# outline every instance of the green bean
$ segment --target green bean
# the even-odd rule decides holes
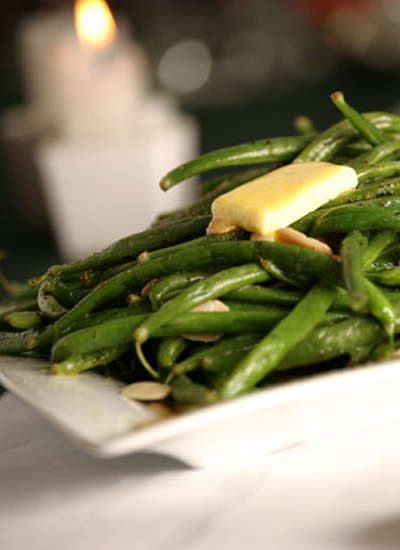
[[[0,355],[4,354],[7,355],[18,355],[23,354],[26,350],[24,344],[25,338],[31,333],[28,331],[23,331],[19,332],[0,332]]]
[[[133,260],[108,267],[104,268],[100,267],[94,270],[92,269],[83,271],[80,276],[81,281],[85,287],[93,287],[106,280],[121,272],[131,268],[137,264],[137,260]]]
[[[367,184],[371,180],[379,179],[388,178],[400,175],[400,161],[388,161],[383,163],[371,165],[362,165],[355,168],[358,176],[359,186]]]
[[[367,246],[367,238],[358,231],[351,231],[342,242],[341,251],[344,279],[349,292],[350,304],[353,310],[364,313],[370,312],[373,315],[381,322],[390,338],[393,338],[395,323],[395,314],[389,301],[385,295],[372,283],[364,276],[363,270],[364,260],[363,256]]]
[[[203,155],[176,168],[163,177],[160,183],[162,189],[167,190],[182,181],[191,177],[212,169],[223,167],[256,164],[269,162],[286,161],[294,157],[312,138],[308,135],[301,136],[273,138],[271,139],[264,139],[249,143],[234,146],[203,154]]]
[[[380,272],[372,273],[368,273],[368,278],[373,281],[380,284],[388,286],[400,286],[400,267],[393,267],[393,268]]]
[[[97,308],[130,290],[140,288],[151,279],[175,272],[188,269],[202,269],[208,267],[225,267],[258,261],[262,257],[272,258],[289,272],[293,272],[294,276],[304,279],[309,278],[310,284],[318,277],[323,277],[330,281],[340,284],[341,279],[340,268],[337,262],[326,256],[311,250],[291,245],[265,241],[236,241],[232,242],[223,242],[181,251],[168,257],[144,263],[127,270],[102,283],[63,316],[55,322],[52,327],[36,336],[32,336],[26,343],[28,349],[40,348],[50,345],[54,338],[63,334],[80,319]]]
[[[108,364],[123,355],[128,350],[129,346],[125,345],[117,347],[97,350],[86,354],[87,355],[72,356],[67,358],[62,361],[53,363],[51,367],[51,374],[66,375],[79,374],[79,373],[97,366]]]
[[[224,299],[233,300],[242,300],[250,302],[273,304],[292,305],[296,304],[303,295],[303,293],[299,291],[270,287],[264,287],[257,285],[253,285],[240,288],[225,294]]]
[[[152,335],[153,339],[201,333],[239,334],[245,332],[264,332],[272,327],[287,314],[287,309],[276,306],[271,306],[264,311],[208,312],[192,312],[183,314],[176,318],[166,325],[157,329]],[[74,331],[58,339],[52,347],[52,361],[58,361],[73,355],[81,355],[102,348],[113,347],[129,343],[133,344],[133,333],[135,329],[147,316],[145,314],[107,321],[103,323]]]
[[[341,154],[349,156],[353,162],[354,157],[358,157],[367,153],[372,152],[373,148],[370,143],[369,143],[364,140],[356,140],[356,141],[345,143],[339,151]]]
[[[336,92],[331,95],[332,100],[336,106],[349,121],[360,134],[364,138],[373,145],[384,143],[385,139],[371,122],[348,104],[346,101],[342,92]]]
[[[152,260],[161,258],[166,256],[189,248],[193,248],[198,246],[211,244],[213,243],[245,239],[245,232],[240,230],[236,230],[220,235],[205,235],[196,239],[191,240],[169,247],[156,250],[152,252],[144,252],[138,256],[138,262],[143,263]]]
[[[12,327],[20,330],[30,329],[36,327],[40,325],[42,320],[42,314],[36,311],[17,311],[8,314],[4,316],[4,320]]]
[[[384,335],[383,329],[379,322],[368,316],[362,315],[357,315],[338,324],[315,329],[310,333],[309,337],[291,349],[279,365],[279,369],[283,370],[295,367],[311,365],[327,361],[339,356],[347,354],[351,355],[356,352],[365,347],[377,343]]]
[[[140,345],[145,342],[152,333],[156,329],[171,321],[174,317],[210,300],[222,296],[226,293],[247,283],[253,283],[267,280],[268,276],[262,268],[256,264],[249,264],[224,270],[208,277],[207,279],[198,281],[182,292],[143,322],[144,323],[135,330],[135,342]]]
[[[153,310],[149,304],[140,304],[142,305],[134,306],[109,308],[88,314],[78,321],[72,328],[72,330],[77,330],[83,328],[92,327],[103,323],[107,321],[118,319],[123,319],[134,316],[148,314]]]
[[[382,232],[377,234],[371,238],[364,253],[363,260],[364,267],[367,269],[376,259],[378,256],[392,244],[399,241],[399,236],[396,234],[386,232]]]
[[[232,357],[238,353],[247,353],[263,337],[259,334],[244,334],[225,339],[210,348],[203,349],[173,366],[173,374],[176,376],[190,372],[200,367],[202,367],[210,372],[221,373],[221,361],[225,365],[227,360],[229,361]]]
[[[0,268],[0,285],[14,301],[26,301],[35,298],[37,294],[37,290],[33,289],[29,283],[22,283],[14,281],[10,281],[3,273]],[[0,264],[6,255],[4,251],[0,251]]]
[[[51,277],[44,280],[40,285],[38,292],[37,300],[38,306],[43,315],[51,319],[56,319],[61,317],[69,310],[61,304],[60,304],[55,295],[55,277]]]
[[[365,279],[365,282],[368,293],[368,308],[372,315],[383,324],[386,334],[389,336],[391,343],[393,340],[395,328],[396,314],[393,306],[384,294],[377,286],[367,279]]]
[[[61,305],[67,308],[71,307],[81,300],[84,296],[88,294],[88,288],[83,288],[81,283],[76,284],[72,285],[71,284],[67,284],[62,281],[60,276],[55,276],[53,280],[52,290],[55,297]]]
[[[170,369],[182,353],[186,348],[188,344],[187,340],[182,337],[178,336],[173,336],[162,339],[158,348],[157,357],[157,363],[161,368]]]
[[[400,141],[386,141],[376,146],[369,151],[367,151],[362,155],[355,159],[354,162],[357,165],[364,163],[371,165],[382,161],[394,155],[399,153],[400,147]]]
[[[172,394],[174,402],[175,403],[182,407],[188,407],[201,406],[213,403],[215,400],[215,393],[207,387],[203,385],[194,382],[184,375],[182,375],[174,379],[172,383]]]
[[[311,135],[311,136],[316,133],[316,130],[314,125],[313,122],[310,117],[302,115],[295,117],[294,122],[294,126],[297,131],[301,134],[306,135]]]
[[[356,213],[358,217],[358,210],[352,210],[352,206],[356,209],[394,206],[400,206],[400,195],[394,195],[390,193],[390,184],[384,191],[384,196],[387,192],[388,197],[383,196],[379,196],[379,192],[376,193],[376,198],[372,198],[370,192],[365,189],[355,191],[353,196],[352,193],[340,195],[337,199],[328,202],[318,209],[313,211],[299,219],[290,226],[298,231],[308,234],[312,232],[314,223],[318,220],[327,215],[335,217],[337,212],[344,213]],[[343,232],[353,229],[350,221]],[[341,211],[338,207],[349,207]],[[357,199],[357,201],[352,202],[352,197]],[[382,222],[380,222],[378,229],[381,228]],[[359,229],[365,229],[363,227],[356,227]],[[371,227],[364,227],[369,230]]]
[[[303,150],[294,160],[294,162],[306,162],[325,161],[329,160],[346,144],[357,135],[357,132],[347,120],[343,120],[327,129],[326,131],[322,132],[307,146]],[[400,127],[400,119],[396,116],[385,113],[374,112],[362,115],[380,130],[399,131]]]
[[[354,311],[366,313],[368,310],[368,304],[369,298],[368,291],[366,287],[366,280],[363,274],[363,268],[364,264],[363,257],[368,242],[366,236],[355,230],[349,233],[343,240],[341,244],[340,252],[342,259],[343,274],[345,283],[349,293],[350,303],[351,307]]]
[[[286,270],[285,267],[278,264],[271,259],[260,260],[263,267],[269,275],[277,280],[287,284],[290,286],[301,289],[308,286],[310,282],[308,277],[295,276],[291,270]]]
[[[252,388],[264,378],[268,373],[277,368],[280,362],[290,349],[303,340],[315,326],[319,323],[334,300],[336,291],[334,286],[319,282],[315,285],[287,316],[272,329],[256,346],[235,368],[229,375],[222,385],[219,394],[219,399],[228,399],[244,393]]]
[[[242,311],[220,312],[196,312],[184,313],[166,325],[157,329],[151,337],[156,338],[186,334],[187,335],[203,333],[238,334],[246,332],[262,333],[270,329],[281,319],[288,313],[287,309],[277,306],[270,306],[263,311]]]
[[[372,204],[365,202],[356,203],[335,207],[328,209],[315,220],[311,227],[310,234],[315,237],[332,233],[345,233],[353,229],[357,229],[361,231],[367,230],[396,231],[400,231],[400,206],[396,203],[392,205],[392,201],[388,200],[385,206],[384,202]]]
[[[182,290],[186,288],[193,283],[204,279],[211,274],[209,271],[201,270],[194,271],[183,271],[169,275],[159,280],[151,289],[149,293],[149,299],[152,305],[153,309],[158,309],[162,304],[164,302],[173,297]]]
[[[356,202],[385,197],[398,196],[400,193],[400,178],[393,178],[368,185],[347,193],[343,193],[336,198],[328,202],[319,209],[319,211],[323,211],[325,209],[340,205],[348,204]]]
[[[57,340],[53,346],[51,352],[51,358],[52,362],[59,362],[69,357],[78,355],[82,355],[103,349],[118,347],[130,343],[133,347],[133,336],[135,328],[148,316],[143,314],[108,321],[101,324],[77,330]]]
[[[36,295],[35,297],[27,299],[23,301],[17,301],[10,304],[8,303],[4,305],[0,311],[0,320],[4,319],[5,316],[11,313],[27,310],[32,310],[37,308],[37,300]]]
[[[120,261],[121,262],[134,258],[144,250],[152,250],[178,243],[188,238],[193,238],[202,234],[205,230],[210,220],[209,214],[188,219],[181,220],[126,237],[112,244],[100,252],[92,255],[85,259],[62,265],[57,265],[50,268],[50,273],[72,273],[85,270],[94,269]]]
[[[159,222],[157,223],[164,223],[168,221],[205,214],[209,214],[211,209],[211,205],[215,198],[245,183],[271,171],[272,170],[281,166],[281,163],[273,163],[266,167],[252,169],[225,177],[221,183],[211,191],[197,200],[192,204],[182,209],[180,209],[170,213]]]

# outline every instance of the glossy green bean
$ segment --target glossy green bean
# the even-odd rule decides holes
[[[388,161],[377,164],[370,165],[368,164],[363,164],[359,166],[355,167],[357,174],[359,185],[365,185],[372,180],[388,178],[400,175],[400,161]]]
[[[49,273],[72,273],[92,269],[96,269],[114,262],[120,262],[135,259],[137,255],[145,250],[152,250],[178,243],[190,238],[194,238],[203,234],[210,220],[210,215],[205,215],[181,220],[126,237],[112,244],[100,252],[92,255],[87,258],[67,264],[52,266]]]
[[[208,312],[190,312],[178,316],[165,326],[159,328],[151,335],[154,339],[191,334],[206,333],[237,334],[245,332],[264,332],[272,327],[287,314],[287,309],[276,306],[271,306],[264,311]],[[113,347],[129,343],[133,344],[133,332],[148,315],[144,314],[125,318],[110,320],[103,323],[74,331],[58,339],[54,344],[51,351],[53,361],[59,361],[73,355],[81,355],[102,348]]]
[[[51,277],[46,279],[41,283],[38,291],[37,300],[38,307],[45,317],[47,317],[50,319],[56,319],[61,317],[69,310],[61,304],[58,300],[55,295],[55,277]]]
[[[158,348],[157,353],[157,364],[162,368],[166,369],[170,369],[174,364],[185,349],[187,348],[188,342],[186,339],[180,336],[173,336],[162,339]]]
[[[331,95],[332,100],[336,106],[359,133],[366,140],[373,145],[376,145],[387,141],[373,124],[356,110],[347,103],[342,92],[336,92]]]
[[[332,233],[347,233],[353,229],[357,229],[361,231],[369,230],[382,231],[400,231],[400,205],[390,199],[387,200],[383,199],[379,204],[378,200],[374,203],[362,202],[339,206],[327,210],[318,217],[311,226],[310,234],[315,237],[325,235]]]
[[[28,349],[49,346],[54,339],[62,335],[86,315],[106,303],[130,290],[140,288],[151,279],[186,269],[202,269],[208,267],[225,267],[260,261],[264,257],[271,258],[298,277],[304,279],[308,277],[310,284],[318,278],[323,276],[326,280],[341,284],[340,266],[333,259],[312,250],[286,244],[264,241],[236,241],[234,242],[223,242],[181,251],[168,257],[144,263],[125,271],[102,283],[63,316],[55,322],[51,328],[27,340],[26,344]]]
[[[279,369],[283,370],[291,368],[310,365],[324,362],[346,354],[351,355],[358,350],[372,345],[381,340],[384,336],[384,331],[380,323],[375,320],[371,317],[363,315],[358,315],[340,323],[333,325],[315,329],[310,333],[309,337],[290,350],[280,364]]]
[[[161,188],[166,190],[172,187],[178,183],[191,177],[210,170],[223,167],[256,164],[269,162],[286,161],[294,157],[312,139],[308,134],[302,136],[273,138],[271,139],[264,139],[249,143],[229,147],[206,153],[197,158],[178,167],[171,171],[163,177],[160,183]]]
[[[8,314],[4,316],[4,321],[6,321],[10,326],[19,330],[24,330],[34,328],[40,325],[42,320],[42,314],[36,311],[16,311]]]
[[[211,275],[211,271],[201,270],[195,271],[182,271],[172,274],[160,279],[151,289],[148,296],[154,310],[157,309],[166,301],[173,297],[178,293],[197,281],[204,280],[207,276]]]
[[[154,330],[166,324],[179,314],[189,311],[193,308],[204,303],[209,300],[223,296],[226,293],[245,284],[250,284],[264,281],[268,279],[268,276],[262,268],[256,264],[246,264],[244,265],[227,269],[210,276],[207,279],[198,281],[185,290],[154,313],[139,326],[135,331],[135,340],[137,344],[142,344],[149,338]]]
[[[356,230],[349,233],[342,241],[340,251],[342,262],[343,273],[345,284],[349,294],[351,308],[355,311],[366,313],[368,309],[369,294],[367,289],[366,280],[363,273],[364,260],[363,256],[367,247],[368,241],[365,235]]]
[[[307,146],[304,149],[294,160],[294,162],[304,162],[327,161],[331,159],[338,151],[352,139],[357,136],[357,131],[347,120],[343,120],[322,132]],[[384,113],[375,112],[362,115],[380,130],[392,131],[397,132],[400,130],[400,120],[397,116]]]
[[[0,332],[0,354],[9,355],[19,355],[23,354],[26,350],[24,343],[25,339],[30,333],[30,331],[22,331],[20,332]]]
[[[335,298],[336,291],[333,286],[322,283],[317,283],[284,319],[275,326],[255,347],[235,368],[228,376],[222,385],[219,394],[219,399],[228,399],[247,392],[262,380],[267,374],[276,369],[283,358],[295,345],[304,340],[313,328],[320,322]]]
[[[129,348],[128,344],[117,347],[97,350],[86,354],[87,355],[72,356],[67,358],[62,361],[53,363],[51,367],[51,373],[59,375],[75,375],[86,370],[102,365],[106,365],[117,359],[125,353]]]
[[[376,259],[376,258],[392,244],[399,242],[399,236],[395,233],[383,232],[375,235],[369,240],[368,244],[363,256],[363,263],[366,270]]]

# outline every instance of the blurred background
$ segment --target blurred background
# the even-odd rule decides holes
[[[157,127],[153,120],[161,117],[171,133],[175,127],[183,149],[189,140],[192,146],[182,151],[183,156],[254,139],[294,133],[293,120],[299,114],[309,115],[320,130],[340,118],[328,96],[338,88],[344,91],[348,100],[360,110],[396,110],[400,102],[400,2],[396,0],[109,0],[108,4],[126,41],[135,45],[136,72],[143,88],[130,84],[125,88],[123,61],[117,70],[116,85],[120,92],[109,91],[108,96],[132,90],[132,94],[162,98],[155,106],[138,102],[142,124],[131,131],[154,155],[167,154],[161,141],[156,142],[152,135]],[[86,108],[62,124],[54,118],[56,108],[45,94],[58,93],[50,84],[63,81],[74,106],[80,99],[74,79],[78,79],[74,57],[59,56],[57,68],[46,65],[47,56],[57,48],[44,40],[46,33],[57,35],[57,16],[72,17],[73,2],[61,0],[0,0],[0,249],[8,254],[3,269],[10,278],[19,279],[42,271],[51,263],[63,260],[65,255],[55,228],[44,179],[59,178],[66,189],[79,180],[79,172],[85,172],[89,161],[96,165],[112,147],[115,176],[110,184],[114,190],[123,166],[132,173],[132,182],[146,174],[146,166],[135,168],[126,161],[131,128],[120,104],[118,135],[111,144],[116,126],[111,120],[113,106],[102,108],[108,98],[102,98],[95,76],[91,79],[93,96],[86,104],[95,111],[96,97],[100,111],[110,110],[110,117],[90,135],[85,124]],[[90,204],[81,204],[89,230],[97,199],[94,191]],[[133,200],[129,205],[133,218],[138,207]],[[35,40],[41,43],[42,53],[34,52]],[[53,141],[58,145],[43,150],[42,144]],[[28,23],[38,17],[35,31]],[[96,153],[87,145],[96,141]],[[67,194],[62,196],[62,205],[69,201]],[[82,152],[91,150],[92,154],[82,158]],[[109,59],[100,59],[100,64],[108,65]],[[112,50],[109,57],[120,55]],[[120,213],[109,213],[117,219]]]

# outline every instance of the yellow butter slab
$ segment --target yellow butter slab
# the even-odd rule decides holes
[[[358,184],[356,172],[351,167],[336,165],[325,162],[312,162],[308,163],[295,163],[280,168],[247,183],[215,199],[211,207],[213,219],[263,235],[271,235],[278,229],[288,226],[305,215],[321,206],[346,191],[354,189]]]

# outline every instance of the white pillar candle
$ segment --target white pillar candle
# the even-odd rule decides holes
[[[112,142],[95,140],[50,140],[42,144],[38,151],[38,162],[50,214],[60,252],[65,260],[71,260],[88,255],[109,245],[114,241],[127,235],[145,230],[159,214],[183,207],[193,201],[195,194],[194,182],[184,182],[167,192],[161,190],[158,183],[162,176],[176,166],[195,156],[198,150],[198,129],[192,118],[183,116],[172,108],[163,98],[150,101],[146,108],[145,123],[132,137]]]
[[[53,14],[36,16],[26,21],[22,26],[19,35],[20,53],[26,91],[30,103],[38,118],[55,127],[59,132],[71,137],[94,136],[112,137],[129,134],[141,111],[141,103],[149,90],[146,57],[140,45],[130,39],[122,22],[119,32],[114,34],[111,40],[104,38],[104,45],[100,42],[94,47],[89,40],[85,46],[85,37],[78,40],[72,12],[64,11]]]
[[[89,254],[126,235],[144,230],[161,213],[187,205],[195,194],[193,186],[186,183],[167,193],[160,191],[158,181],[166,172],[196,155],[198,151],[198,131],[196,123],[189,117],[183,115],[169,99],[156,96],[149,88],[145,55],[140,45],[124,37],[123,29],[106,25],[99,34],[93,36],[91,26],[85,36],[77,38],[71,13],[64,13],[38,17],[26,23],[21,30],[20,39],[27,90],[32,109],[42,124],[52,127],[55,131],[51,138],[42,141],[37,148],[38,168],[55,234],[63,259],[69,260]],[[105,0],[77,0],[82,3],[93,4]]]

